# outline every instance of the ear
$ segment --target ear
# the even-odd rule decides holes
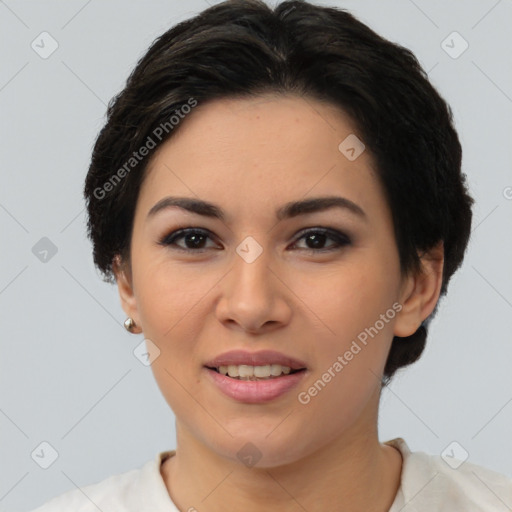
[[[411,274],[405,277],[401,288],[400,301],[402,308],[396,317],[396,322],[394,328],[394,335],[400,337],[406,337],[414,334],[424,320],[431,314],[435,307],[439,298],[442,283],[444,259],[444,248],[442,240],[434,247],[428,251],[420,258],[421,264],[421,269],[418,273]]]
[[[129,262],[122,260],[120,255],[116,255],[113,260],[112,268],[117,284],[122,308],[128,317],[132,318],[136,325],[134,327],[132,332],[136,334],[143,332],[140,325],[137,303],[133,288],[133,282]]]

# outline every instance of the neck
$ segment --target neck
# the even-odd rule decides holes
[[[220,456],[198,440],[183,426],[177,422],[177,446],[176,455],[168,459],[162,468],[162,474],[171,498],[181,511],[220,512],[227,509],[254,512],[266,509],[284,512],[318,512],[328,510],[359,512],[370,510],[378,512],[387,512],[392,505],[400,484],[402,457],[396,448],[379,443],[376,428],[363,430],[359,423],[337,438],[312,454],[290,464],[268,468],[248,467]]]

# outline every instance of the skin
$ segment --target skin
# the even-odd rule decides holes
[[[393,336],[409,336],[433,310],[439,297],[444,253],[440,244],[422,258],[424,271],[413,276],[401,273],[390,211],[368,150],[351,162],[337,149],[340,142],[355,131],[350,119],[332,105],[300,97],[268,95],[250,99],[223,99],[197,106],[175,133],[152,157],[136,206],[129,261],[116,260],[114,269],[124,311],[161,352],[152,365],[156,381],[176,417],[177,453],[162,465],[161,473],[173,502],[183,511],[268,510],[317,512],[327,510],[388,511],[400,485],[402,461],[399,451],[378,441],[377,423],[382,374]],[[241,403],[223,395],[206,377],[204,363],[230,349],[262,350],[273,349],[307,362],[307,372],[297,388],[264,405]],[[364,330],[373,325],[396,302],[403,307],[308,404],[301,404],[296,395],[312,386]],[[291,200],[334,195],[350,199],[364,210],[365,218],[339,207],[277,221],[274,210]],[[161,199],[169,195],[198,198],[215,203],[226,212],[225,222],[172,207],[148,217],[149,210]],[[327,226],[349,236],[351,243],[331,251],[322,251],[300,234],[301,229]],[[183,238],[175,242],[190,253],[157,244],[163,237],[185,226],[210,231],[200,250]],[[235,250],[247,236],[252,236],[264,251],[253,263],[247,263]],[[245,467],[236,454],[248,441],[257,447],[262,457],[254,467]],[[326,237],[319,248],[336,247],[336,241]]]

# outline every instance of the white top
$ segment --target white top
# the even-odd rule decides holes
[[[455,459],[448,459],[449,464],[439,455],[430,455],[423,452],[411,452],[403,438],[396,438],[384,443],[395,447],[402,453],[403,461],[400,487],[389,512],[506,512],[512,510],[512,478],[468,462],[464,462],[455,469],[458,464]],[[168,457],[174,455],[176,451],[166,451],[160,453],[141,467],[121,474],[111,476],[100,482],[69,491],[47,502],[32,512],[95,512],[99,510],[111,512],[180,512],[170,497],[160,472],[160,464]]]

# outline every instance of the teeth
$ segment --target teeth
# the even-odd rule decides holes
[[[242,365],[238,366],[238,376],[241,378],[251,377],[254,376],[254,367],[246,365]]]
[[[289,374],[291,372],[291,368],[286,366],[282,366],[277,364],[273,364],[272,366],[271,364],[271,371],[272,375],[277,375],[281,374],[276,372],[281,372],[285,374]]]
[[[238,366],[233,365],[229,365],[228,368],[228,375],[231,377],[238,377],[239,375],[239,371]]]
[[[272,364],[270,365],[255,366],[247,365],[237,365],[221,366],[216,369],[223,375],[228,375],[233,378],[237,378],[240,380],[249,380],[266,379],[279,376],[282,374],[288,375],[291,371],[292,368],[278,364]]]
[[[257,366],[253,367],[253,373],[255,377],[259,377],[261,378],[266,377],[270,377],[271,375],[271,367],[270,365],[267,365],[263,366]]]

